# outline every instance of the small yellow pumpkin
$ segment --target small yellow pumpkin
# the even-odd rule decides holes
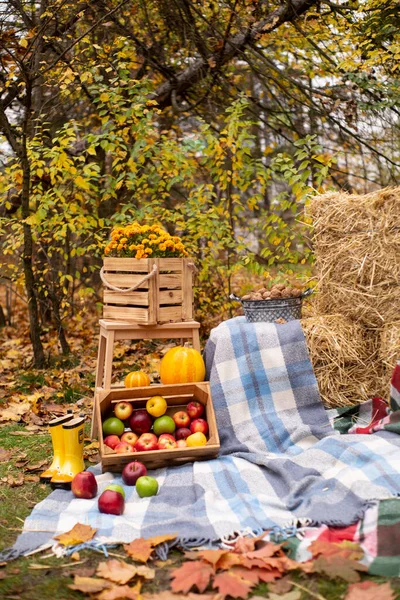
[[[204,381],[206,371],[204,361],[199,351],[189,347],[178,346],[167,351],[161,362],[160,369],[160,374],[161,382],[165,385],[170,384],[199,382]]]
[[[125,387],[130,388],[135,387],[150,386],[150,378],[145,372],[141,371],[135,371],[128,374],[125,379]]]

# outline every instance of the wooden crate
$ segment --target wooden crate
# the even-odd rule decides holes
[[[152,469],[161,467],[178,465],[183,463],[214,458],[218,455],[220,446],[214,410],[208,381],[199,383],[166,385],[153,385],[148,387],[128,388],[103,391],[98,391],[96,395],[95,408],[97,415],[99,447],[102,467],[102,471],[121,472],[125,464],[137,460],[145,464],[148,468]],[[209,426],[209,431],[207,445],[200,447],[189,447],[150,451],[118,454],[104,444],[101,422],[112,415],[112,405],[122,401],[130,401],[135,409],[144,409],[148,398],[157,395],[161,395],[166,399],[168,406],[166,414],[172,415],[179,410],[184,410],[189,401],[196,400],[205,406],[205,417]]]
[[[104,301],[103,315],[104,319],[117,319],[125,321],[133,321],[140,324],[151,324],[192,320],[193,316],[193,274],[195,267],[192,259],[186,258],[157,258],[153,259],[117,258],[103,258],[102,278],[104,285],[103,303]],[[137,289],[128,292],[124,291],[137,285]],[[151,277],[143,281],[146,276],[151,274]]]

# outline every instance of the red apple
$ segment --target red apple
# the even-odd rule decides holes
[[[208,424],[204,419],[199,418],[192,421],[190,425],[190,429],[192,433],[196,433],[199,432],[204,433],[202,434],[207,435],[209,429]]]
[[[125,432],[121,437],[121,442],[124,442],[129,444],[133,446],[135,445],[138,439],[138,435],[131,431],[127,431],[129,432]]]
[[[100,496],[98,500],[98,508],[101,513],[117,515],[122,515],[124,510],[124,506],[125,502],[122,494],[116,491],[109,490],[105,490]]]
[[[176,446],[179,448],[187,447],[187,444],[185,439],[180,439],[176,442]]]
[[[196,401],[189,402],[186,408],[188,414],[191,419],[196,419],[200,417],[204,412],[204,407],[200,402]]]
[[[114,435],[108,435],[104,440],[104,444],[111,448],[111,449],[115,449],[116,445],[120,442],[120,438],[118,436]]]
[[[176,439],[179,440],[183,439],[184,440],[192,433],[190,429],[185,427],[186,428],[182,427],[182,428],[177,429],[175,433]]]
[[[71,483],[71,490],[75,497],[85,499],[90,499],[94,498],[97,494],[98,487],[96,479],[93,473],[89,471],[83,471],[75,475]]]
[[[150,432],[153,422],[151,417],[146,410],[135,410],[129,420],[130,427],[132,431],[140,435],[146,433]]]
[[[138,461],[134,461],[125,465],[122,471],[122,478],[125,484],[131,486],[135,485],[137,480],[139,477],[147,475],[147,470],[146,466],[142,463]]]
[[[116,404],[114,408],[114,413],[116,417],[123,421],[127,419],[132,415],[133,409],[132,404],[128,402],[124,401],[121,401]]]
[[[172,417],[175,423],[177,428],[180,428],[189,427],[190,423],[190,418],[188,414],[184,411],[178,411]]]
[[[134,446],[126,442],[121,442],[115,446],[114,451],[117,453],[129,453],[134,452],[136,451]]]
[[[145,433],[141,435],[136,443],[135,448],[138,452],[143,451],[158,450],[158,441],[157,436],[151,433]]]
[[[176,446],[176,441],[174,437],[170,434],[161,434],[158,440],[158,449],[162,450],[163,449],[168,449],[175,448]]]

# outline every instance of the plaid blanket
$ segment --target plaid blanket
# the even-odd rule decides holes
[[[151,473],[159,480],[160,492],[156,497],[139,499],[134,488],[127,488],[126,511],[119,517],[99,514],[96,500],[74,499],[71,492],[57,490],[37,505],[25,523],[24,530],[11,553],[2,555],[1,560],[34,550],[44,543],[50,543],[55,533],[69,530],[76,522],[87,523],[98,529],[96,537],[101,542],[129,542],[135,538],[175,532],[182,547],[218,544],[238,533],[249,532],[256,534],[272,529],[284,532],[287,527],[307,524],[345,527],[358,521],[376,501],[397,497],[400,489],[400,437],[394,432],[385,430],[366,436],[355,434],[340,435],[332,426],[320,400],[303,333],[298,320],[282,325],[260,323],[250,324],[242,316],[223,323],[213,330],[205,352],[206,362],[221,440],[221,452],[218,459],[156,470]],[[120,482],[120,476],[104,474],[98,477],[100,493],[111,479]]]

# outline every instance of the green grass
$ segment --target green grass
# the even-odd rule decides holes
[[[69,589],[74,573],[91,576],[99,563],[104,560],[104,556],[89,551],[81,552],[78,564],[69,558],[57,559],[45,551],[27,558],[20,558],[0,568],[0,600],[68,600],[88,598],[79,592]],[[12,545],[21,531],[24,519],[29,515],[34,505],[43,499],[51,492],[51,488],[44,484],[29,482],[20,487],[11,488],[5,483],[0,484],[0,550]],[[10,435],[14,432],[26,432],[23,426],[12,424],[0,429],[0,447],[13,452],[9,461],[0,464],[0,479],[12,474],[15,478],[22,469],[14,464],[20,460],[29,460],[29,464],[35,464],[47,457],[51,460],[51,448],[50,435],[37,434],[26,436]],[[348,584],[340,580],[330,580],[323,576],[291,572],[290,579],[306,590],[297,587],[301,592],[301,600],[310,600],[318,595],[325,600],[340,600],[344,598]],[[170,552],[168,567],[157,567],[155,579],[144,584],[143,593],[154,594],[169,588],[171,568],[179,566],[183,560],[183,554],[175,549]],[[252,590],[250,596],[268,597],[268,585],[263,583]],[[391,584],[396,593],[396,599],[400,600],[400,579],[391,579]],[[381,583],[386,580],[378,577],[365,576],[361,578]],[[111,551],[125,559],[125,553],[121,547]],[[46,568],[37,569],[34,565],[39,565]]]

